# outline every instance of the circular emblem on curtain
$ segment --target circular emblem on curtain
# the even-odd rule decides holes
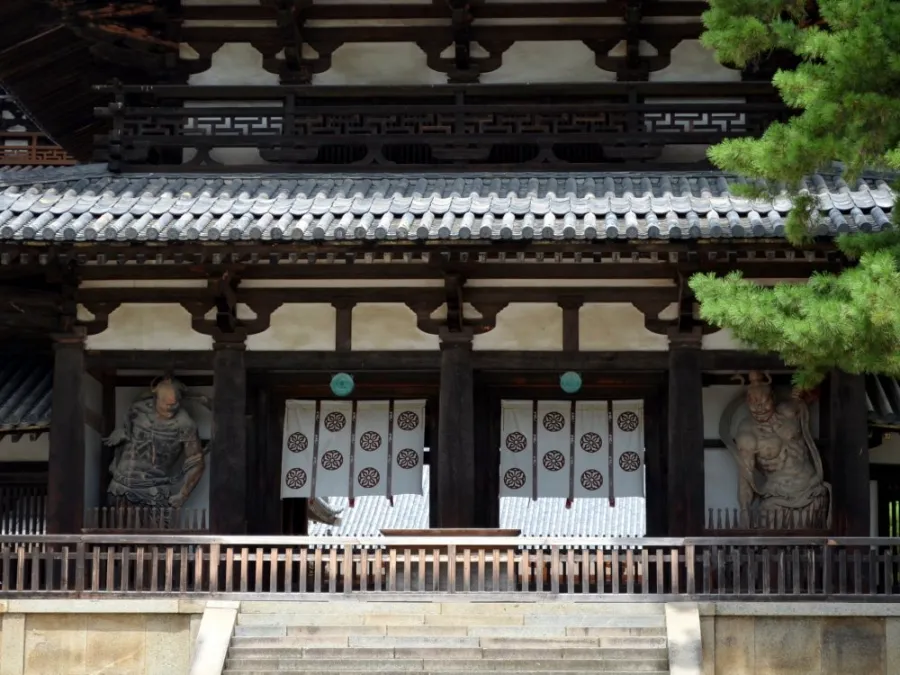
[[[348,396],[354,390],[354,381],[352,376],[346,373],[337,373],[331,378],[330,387],[332,392],[335,396],[342,397]]]
[[[287,487],[291,489],[300,489],[306,484],[307,478],[307,474],[303,469],[297,468],[293,468],[288,471],[285,478]]]
[[[633,472],[638,470],[641,465],[641,459],[637,452],[627,451],[622,453],[619,459],[619,465],[621,469],[627,472]]]
[[[418,454],[415,450],[408,448],[400,450],[397,456],[397,463],[400,468],[405,469],[411,469],[417,467],[419,460]]]
[[[583,434],[580,440],[581,447],[584,451],[592,454],[597,452],[601,449],[603,444],[601,436],[594,432],[588,432]]]
[[[331,471],[337,470],[343,465],[344,459],[341,453],[336,450],[329,450],[323,454],[320,462],[323,469]]]
[[[513,490],[516,490],[524,487],[527,478],[525,472],[517,468],[510,468],[505,474],[503,480],[506,487]]]
[[[341,412],[332,412],[325,416],[323,424],[328,431],[333,433],[342,430],[346,424],[346,418]]]
[[[523,451],[527,446],[527,439],[524,434],[517,431],[514,431],[507,436],[505,443],[507,448],[510,452],[517,453]]]
[[[306,436],[299,432],[293,432],[288,438],[287,445],[289,452],[298,453],[305,451],[308,447],[308,440]]]
[[[593,469],[587,469],[581,476],[580,481],[583,488],[589,491],[595,491],[601,488],[604,481],[602,473],[600,471]]]
[[[376,450],[381,446],[382,440],[381,435],[374,431],[365,431],[360,437],[359,442],[361,449],[368,452],[372,452]]]
[[[543,425],[546,430],[552,432],[556,432],[562,430],[565,425],[565,418],[560,412],[552,411],[546,414],[543,419]]]
[[[363,469],[359,472],[357,480],[360,486],[364,488],[369,489],[376,487],[380,480],[380,473],[374,468],[368,467]]]
[[[402,411],[397,417],[397,425],[401,430],[410,431],[416,429],[419,423],[419,417],[415,412],[409,411]]]
[[[618,416],[617,420],[617,424],[620,430],[627,432],[631,432],[638,428],[639,424],[639,418],[637,414],[632,411],[625,411]]]
[[[550,471],[555,472],[563,469],[566,463],[565,457],[561,452],[555,450],[547,452],[543,457],[542,461],[544,468]]]

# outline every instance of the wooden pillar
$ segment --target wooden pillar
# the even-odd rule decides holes
[[[214,357],[214,383],[212,441],[210,457],[210,530],[212,534],[231,535],[245,534],[247,530],[247,492],[248,470],[246,422],[246,377],[244,343],[240,342],[216,342]]]
[[[84,516],[85,467],[85,414],[84,391],[85,363],[84,347],[85,333],[83,328],[76,328],[72,333],[55,336],[52,405],[49,445],[47,527],[48,534],[80,534]]]
[[[475,479],[476,483],[475,494],[476,502],[474,514],[476,528],[499,528],[500,495],[499,487],[500,481],[499,474],[500,452],[499,433],[495,405],[496,400],[484,386],[476,386],[474,396],[474,417]]]
[[[668,415],[668,527],[670,536],[697,536],[702,534],[704,527],[705,498],[704,469],[704,438],[702,400],[701,341],[700,332],[670,334],[667,411]]]
[[[828,391],[828,421],[830,480],[832,487],[832,532],[838,536],[870,536],[870,474],[868,440],[867,411],[864,375],[850,375],[841,371],[832,371]]]
[[[455,332],[441,330],[441,380],[440,384],[438,441],[432,469],[435,473],[430,488],[436,492],[433,509],[430,516],[431,526],[439,528],[467,528],[476,526],[475,511],[475,459],[474,436],[474,388],[472,362],[472,332]]]
[[[646,497],[645,501],[646,523],[646,536],[651,537],[664,537],[668,534],[667,501],[667,487],[664,460],[665,443],[668,426],[665,415],[664,394],[648,397],[645,401],[645,473]]]

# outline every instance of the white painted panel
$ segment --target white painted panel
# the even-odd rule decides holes
[[[749,346],[735,338],[729,329],[722,329],[714,333],[703,335],[702,340],[702,348],[712,350],[751,350]]]
[[[705,449],[704,456],[705,506],[708,511],[704,515],[706,519],[709,509],[738,509],[738,499],[739,473],[735,459],[727,449]]]
[[[314,75],[313,83],[317,85],[431,85],[447,83],[446,75],[430,69],[427,65],[427,56],[415,43],[353,43],[343,45],[334,52],[330,69],[323,73]]]
[[[264,332],[247,337],[247,350],[322,351],[332,351],[335,347],[335,310],[331,305],[323,303],[294,303],[283,305],[272,314],[269,328]]]
[[[210,484],[209,479],[211,463],[215,461],[214,451],[205,456],[205,469],[201,478],[183,508],[188,509],[209,509]],[[116,402],[116,429],[124,424],[131,404],[140,396],[148,391],[152,378],[149,377],[147,387],[117,387],[115,396]],[[187,408],[198,428],[198,433],[202,441],[206,442],[211,438],[212,426],[212,410],[196,402],[188,400]],[[189,387],[189,394],[206,396],[211,402],[214,391],[213,386]],[[103,481],[108,484],[109,476],[108,471],[103,474]]]
[[[11,437],[7,436],[0,438],[0,462],[41,462],[48,461],[49,455],[49,434],[45,433],[34,440],[30,440],[27,434],[19,440],[14,442]]]
[[[557,304],[543,303],[514,303],[509,305],[498,314],[496,327],[489,332],[474,336],[472,349],[483,350],[562,350],[562,310]]]
[[[102,506],[101,501],[101,486],[109,472],[101,463],[102,447],[102,440],[100,432],[85,423],[85,452],[84,505],[86,509]],[[85,375],[83,391],[85,410],[90,411],[95,419],[100,419],[102,410],[102,384],[90,375]]]
[[[226,43],[213,54],[211,61],[211,66],[208,70],[190,75],[188,79],[188,84],[197,86],[212,85],[279,85],[279,78],[277,74],[270,73],[263,68],[263,58],[261,53],[248,43]]]
[[[503,65],[495,71],[481,74],[480,83],[489,84],[542,83],[577,82],[615,82],[615,74],[598,68],[595,62],[595,55],[584,43],[571,41],[521,41],[513,44],[503,55]]]
[[[418,329],[415,313],[405,305],[397,303],[360,303],[352,309],[352,350],[439,350],[439,336],[426,334]]]
[[[650,73],[650,82],[702,81],[707,82],[741,82],[741,76],[740,71],[724,67],[715,60],[714,52],[703,47],[699,40],[686,40],[681,42],[673,49],[671,64],[666,68],[659,71]]]
[[[87,337],[86,346],[88,350],[211,350],[213,341],[211,337],[193,331],[191,325],[191,317],[187,310],[177,304],[134,303],[122,305],[110,314],[108,328],[104,332]]]
[[[306,288],[310,289],[319,288],[325,289],[362,288],[443,288],[445,282],[441,279],[366,279],[362,280],[354,279],[251,279],[241,280],[240,289],[273,288]],[[338,264],[334,266],[340,268]]]
[[[704,439],[720,439],[719,432],[719,425],[722,414],[729,403],[743,392],[745,388],[738,384],[733,385],[716,385],[704,387],[702,393],[703,409]]]
[[[584,351],[613,351],[668,350],[668,338],[663,335],[657,335],[647,330],[644,325],[644,315],[630,303],[589,303],[582,306],[579,316],[579,348]]]

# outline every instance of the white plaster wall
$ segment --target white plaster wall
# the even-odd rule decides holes
[[[108,472],[106,468],[101,466],[102,440],[100,431],[85,423],[85,457],[84,508],[89,509],[102,506],[100,499],[101,484]],[[91,411],[85,416],[100,420],[102,408],[102,386],[100,382],[90,375],[85,375],[83,396],[86,412]]]
[[[49,457],[49,433],[44,433],[34,440],[30,440],[27,434],[17,441],[13,441],[11,437],[7,436],[0,438],[0,463],[5,462],[47,462]]]
[[[513,44],[503,55],[503,63],[497,70],[481,75],[480,82],[484,84],[547,83],[578,82],[615,82],[615,73],[603,70],[596,66],[594,53],[583,43],[571,41],[544,41],[536,42],[521,41]]]
[[[708,520],[709,509],[738,509],[738,496],[739,474],[738,467],[731,453],[725,449],[705,449],[704,457],[705,508],[704,521]]]
[[[681,42],[673,49],[671,63],[667,68],[650,73],[650,82],[704,81],[711,82],[741,82],[741,77],[740,71],[727,68],[716,62],[714,54],[711,50],[704,48],[699,40],[686,40]]]
[[[668,338],[663,335],[658,335],[647,330],[644,325],[644,315],[630,303],[589,303],[582,306],[579,316],[579,346],[581,351],[615,351],[668,350]]]
[[[271,350],[302,351],[315,350],[330,351],[335,349],[335,309],[331,305],[322,303],[313,303],[305,304],[296,303],[283,305],[272,314],[269,329],[256,335],[247,336],[247,350]]]
[[[734,337],[729,329],[722,329],[713,333],[702,336],[702,348],[712,350],[751,350],[751,347]]]
[[[323,73],[314,75],[313,84],[320,85],[431,85],[446,83],[447,78],[445,74],[432,70],[428,67],[426,54],[414,43],[352,43],[343,45],[333,53],[331,68]]]
[[[439,350],[439,336],[426,334],[418,329],[416,316],[414,312],[404,304],[394,303],[360,303],[352,309],[352,336],[351,345],[353,350]]]
[[[152,378],[148,378],[147,387],[116,387],[116,428],[123,426],[130,406],[138,397],[148,391]],[[209,504],[209,475],[211,463],[215,460],[211,451],[205,458],[206,466],[201,479],[183,508],[190,509],[207,509],[207,523]],[[207,441],[211,438],[212,424],[212,411],[197,403],[188,401],[187,408],[198,427],[198,432],[202,441]],[[190,388],[190,393],[207,396],[211,402],[214,390],[212,386]],[[103,480],[108,484],[110,474],[106,470],[103,475]]]
[[[181,306],[174,304],[139,303],[125,303],[110,314],[108,328],[104,332],[87,337],[86,348],[92,350],[211,350],[213,341],[210,336],[203,335],[192,330],[190,313]],[[83,318],[85,314],[80,307],[79,316]]]
[[[562,310],[557,304],[543,303],[515,303],[509,305],[498,314],[496,328],[486,333],[474,336],[472,349],[481,350],[542,350],[549,351],[562,349]]]

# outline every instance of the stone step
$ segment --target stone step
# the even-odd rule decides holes
[[[240,614],[303,614],[321,616],[328,614],[344,616],[351,614],[411,614],[420,615],[435,614],[468,616],[483,615],[566,615],[595,614],[607,616],[664,616],[664,603],[602,602],[581,602],[570,600],[547,602],[530,602],[514,603],[471,600],[456,602],[436,602],[411,600],[403,602],[371,600],[348,601],[334,600],[311,602],[277,601],[244,601],[241,605]]]
[[[230,659],[226,661],[226,672],[312,672],[324,673],[353,671],[358,672],[456,672],[460,673],[508,671],[522,672],[523,661],[501,660],[462,660],[446,661],[423,659],[372,661],[351,659],[315,660],[291,659]],[[548,659],[544,660],[527,660],[528,672],[540,672],[645,673],[667,673],[667,662],[663,660],[651,660],[625,661],[616,660],[598,661],[588,661]]]
[[[456,637],[434,636],[357,636],[337,635],[331,636],[314,635],[301,637],[293,636],[234,636],[230,646],[237,648],[277,649],[319,646],[326,647],[372,648],[377,647],[404,648],[426,648],[431,647],[454,648],[513,648],[518,649],[547,648],[600,647],[622,649],[662,649],[667,647],[666,637],[571,637],[559,636],[537,637]]]
[[[227,654],[231,659],[270,659],[274,660],[295,659],[386,659],[492,659],[512,660],[553,659],[578,660],[627,660],[666,659],[667,653],[666,648],[651,648],[639,649],[588,647],[552,648],[533,647],[527,650],[507,648],[451,647],[438,646],[420,647],[410,645],[402,647],[370,647],[366,648],[317,646],[311,647],[290,646],[286,647],[232,646]]]
[[[530,637],[470,637],[422,635],[396,636],[360,636],[337,635],[283,636],[247,636],[235,635],[231,640],[232,647],[251,647],[263,649],[315,647],[473,647],[529,649],[535,647],[603,647],[615,649],[662,649],[666,647],[666,637],[625,636],[595,637],[536,636]]]
[[[382,627],[424,625],[459,627],[488,626],[496,627],[509,626],[535,626],[609,628],[666,628],[664,615],[652,616],[611,616],[603,614],[558,615],[550,614],[535,614],[519,615],[515,614],[459,615],[429,614],[370,614],[322,615],[298,613],[276,614],[248,614],[240,613],[237,618],[237,626],[378,626]]]
[[[404,626],[288,626],[284,625],[262,626],[237,625],[234,633],[236,637],[257,637],[261,638],[326,636],[333,637],[366,636],[429,637],[510,637],[533,638],[556,637],[665,637],[666,629],[662,627],[626,628],[610,627],[524,626],[437,626],[424,624]]]
[[[378,672],[384,675],[406,675],[410,672],[415,672],[419,675],[434,675],[438,673],[442,675],[470,675],[470,671],[466,670],[425,671],[419,670],[411,671],[407,670],[348,670],[340,672],[344,675],[367,675],[372,672]],[[223,671],[223,675],[233,674],[248,675],[286,675],[311,672],[309,671],[273,670],[252,669],[248,670],[230,668]],[[561,673],[568,675],[593,675],[596,671],[592,668],[582,670],[556,670],[534,671],[515,671],[520,675],[557,675]],[[669,675],[669,670],[653,670],[651,671],[640,671],[642,675]],[[603,675],[633,675],[634,671],[607,671]]]

